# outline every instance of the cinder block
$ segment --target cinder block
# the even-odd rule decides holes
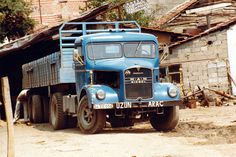
[[[216,34],[212,34],[206,39],[209,41],[213,41],[213,42],[217,40]]]
[[[212,44],[215,46],[221,45],[222,43],[222,41],[218,39]]]
[[[228,78],[226,77],[219,77],[218,80],[220,83],[228,82]]]
[[[209,49],[207,48],[209,47],[205,46],[200,48],[201,50],[201,51],[205,52]]]
[[[208,82],[210,83],[214,83],[218,82],[218,79],[216,78],[210,78],[209,76]]]

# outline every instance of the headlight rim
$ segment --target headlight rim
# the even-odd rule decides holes
[[[168,87],[168,95],[172,98],[173,98],[177,97],[178,93],[178,88],[174,86],[170,86],[172,87]],[[175,93],[173,95],[173,91],[174,89]]]
[[[96,95],[97,99],[102,100],[104,100],[106,96],[106,94],[104,90],[100,89],[98,91],[97,89]],[[101,95],[102,94],[104,95]]]

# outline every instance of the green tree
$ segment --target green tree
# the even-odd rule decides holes
[[[23,36],[30,32],[33,28],[35,23],[34,22],[33,20],[29,18],[29,15],[32,11],[29,3],[24,1],[25,0],[1,0],[0,3],[0,42],[2,42],[6,36],[7,37],[10,39],[15,39]]]
[[[123,6],[121,9],[121,14],[122,20],[135,20],[142,26],[148,26],[151,20],[155,19],[153,18],[155,17],[151,16],[155,14],[146,14],[145,11],[139,11],[135,13],[131,14],[126,13],[126,12]],[[110,3],[114,5],[122,4],[123,3],[128,1],[126,0],[87,0],[88,8],[93,8],[98,7],[104,4],[105,3]],[[113,21],[116,20],[120,20],[116,11],[113,10],[107,14],[108,19]],[[154,10],[151,11],[154,12]]]

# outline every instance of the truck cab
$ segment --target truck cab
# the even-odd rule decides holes
[[[104,126],[106,121],[109,121],[112,127],[120,127],[131,126],[136,122],[149,119],[153,127],[157,130],[171,130],[178,124],[178,106],[180,103],[180,97],[178,88],[174,85],[169,83],[159,83],[159,63],[158,42],[156,37],[152,35],[139,32],[140,28],[136,22],[133,22],[138,28],[127,30],[120,29],[119,25],[115,29],[84,35],[75,40],[74,57],[73,55],[76,83],[76,89],[78,101],[77,114],[78,124],[82,132],[89,133],[99,132]],[[113,24],[117,25],[121,24],[119,21],[115,23],[105,23],[107,24]],[[99,24],[105,24],[103,23],[96,23]]]

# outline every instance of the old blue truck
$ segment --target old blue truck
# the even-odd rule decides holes
[[[105,126],[106,122],[110,123],[111,127],[121,127],[132,126],[137,122],[149,120],[154,129],[161,131],[168,131],[174,129],[178,123],[179,117],[180,94],[178,88],[174,85],[170,83],[159,83],[159,63],[158,42],[155,36],[148,34],[142,33],[139,25],[134,21],[119,21],[117,22],[87,22],[83,23],[75,22],[63,24],[59,31],[60,47],[60,51],[23,65],[22,67],[23,77],[23,88],[27,88],[31,90],[28,105],[30,118],[34,122],[50,122],[54,129],[64,129],[69,122],[79,127],[81,132],[91,134],[100,132]]]

